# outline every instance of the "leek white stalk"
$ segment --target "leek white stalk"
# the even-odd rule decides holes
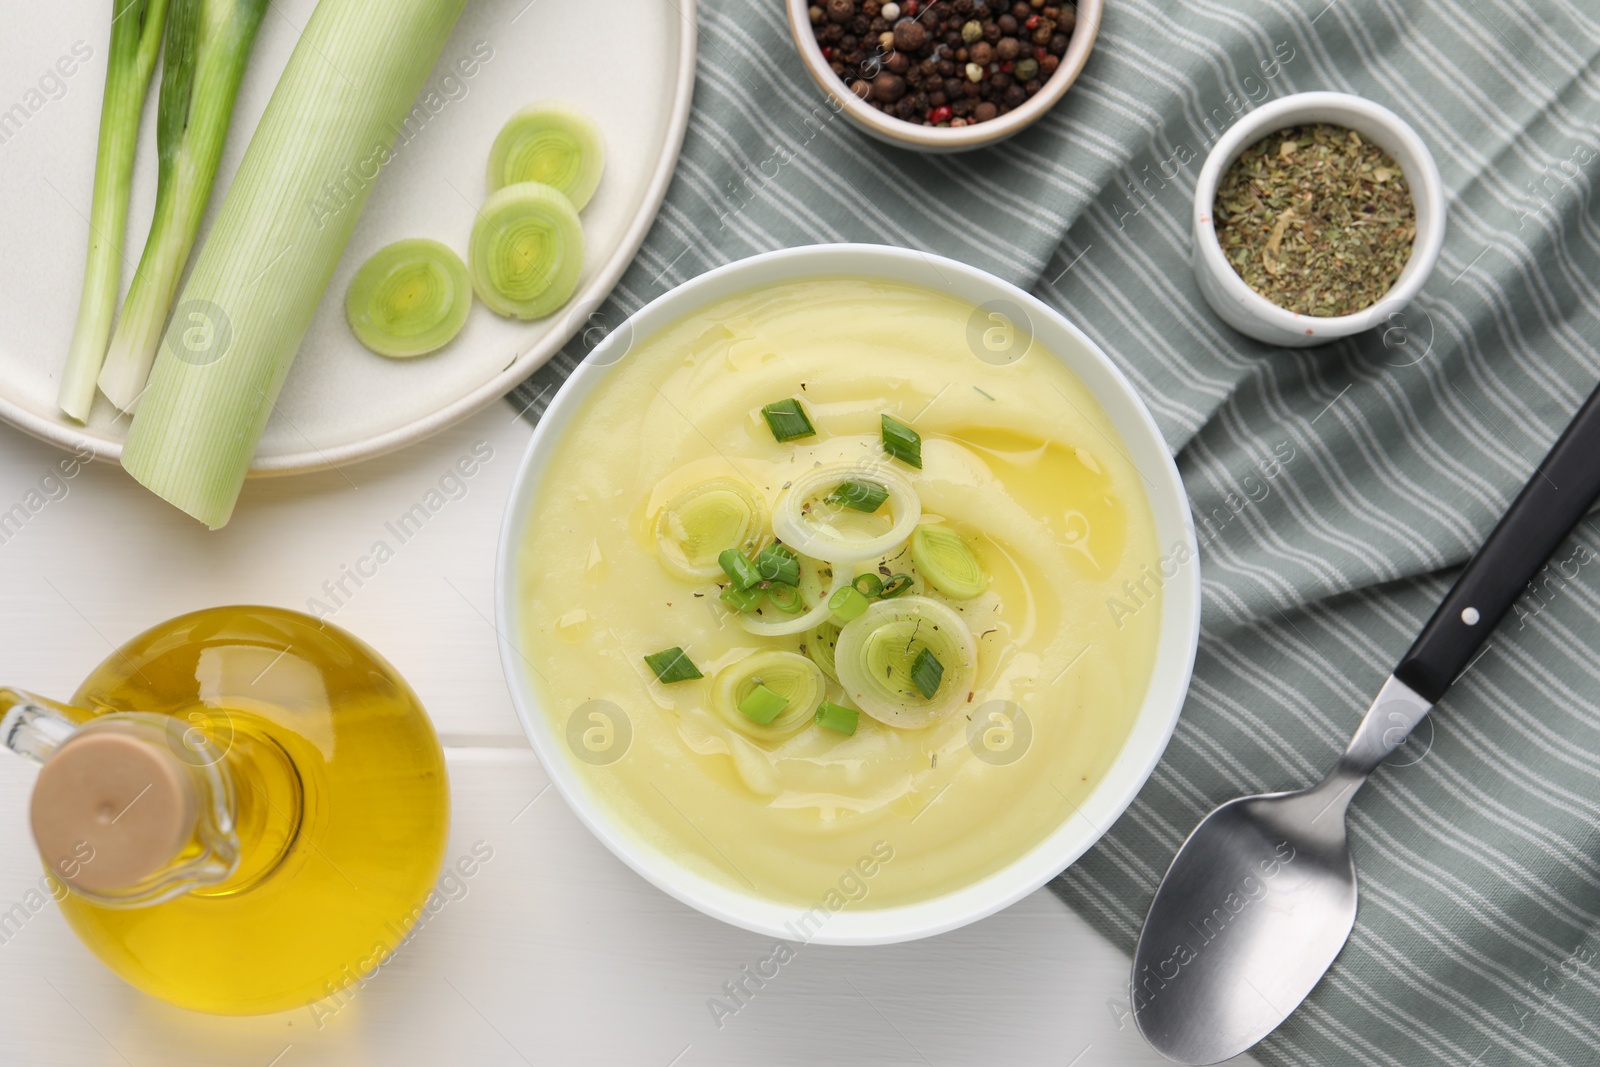
[[[321,0],[307,23],[196,260],[162,344],[123,451],[122,464],[143,485],[214,529],[227,523],[288,370],[392,145],[397,130],[442,50],[466,0]],[[330,217],[316,207],[329,183],[354,191],[346,209]]]
[[[141,115],[162,37],[168,0],[115,0],[112,6],[112,23],[98,144],[87,259],[79,312],[58,395],[58,405],[65,414],[81,422],[87,421],[94,400],[96,381],[105,358],[119,293],[131,180]]]
[[[164,326],[208,204],[240,84],[268,0],[171,0],[167,20],[157,128],[159,165],[156,207],[151,229],[97,382],[102,392],[120,409],[131,410],[143,389],[163,333]]]

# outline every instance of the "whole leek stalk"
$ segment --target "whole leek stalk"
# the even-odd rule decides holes
[[[157,127],[159,171],[156,205],[150,232],[98,379],[100,389],[117,407],[131,411],[145,384],[163,333],[164,325],[208,204],[244,70],[269,0],[169,0]]]
[[[114,0],[105,88],[103,96],[91,214],[88,252],[79,312],[58,396],[58,405],[69,417],[86,422],[93,404],[96,381],[106,353],[120,287],[123,250],[136,145],[143,108],[162,37],[167,0]]]
[[[161,346],[122,453],[122,464],[140,483],[214,529],[227,523],[287,372],[382,166],[391,158],[392,140],[443,48],[467,0],[322,0],[304,29],[195,262]],[[329,185],[351,196],[342,210],[331,214],[319,206]]]

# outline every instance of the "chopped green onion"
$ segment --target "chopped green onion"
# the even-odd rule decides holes
[[[662,684],[670,684],[682,681],[702,678],[703,675],[681,647],[676,646],[645,656],[645,661]]]
[[[775,439],[779,442],[814,436],[816,432],[813,424],[798,399],[792,397],[763,406],[761,412]]]
[[[768,725],[789,703],[787,698],[758,683],[738,705],[738,710],[752,721],[762,725]]]
[[[793,551],[778,543],[774,543],[763,548],[758,554],[755,561],[755,568],[762,580],[792,586],[797,585],[800,577],[800,567],[798,557]]]
[[[924,647],[916,656],[911,667],[910,678],[925,699],[931,699],[938,690],[943,674],[943,666],[929,648]]]
[[[785,605],[785,609],[759,614],[751,613],[736,615],[733,620],[747,632],[762,637],[779,637],[802,633],[827,621],[829,614],[826,601],[838,589],[848,585],[849,572],[814,559],[798,556],[799,582],[793,587],[799,599],[799,607],[791,614],[786,613],[790,604],[786,592],[791,586],[763,580],[758,586],[766,595],[776,597]]]
[[[978,559],[964,539],[951,527],[939,524],[924,524],[915,529],[910,542],[910,551],[914,564],[927,582],[952,599],[965,600],[980,596],[988,586],[987,577]]]
[[[739,590],[746,590],[761,580],[761,573],[753,563],[737,549],[730,548],[721,552],[718,557],[718,563]]]
[[[493,193],[508,185],[531,181],[551,186],[566,195],[575,210],[582,211],[599,183],[603,167],[603,148],[598,130],[587,117],[571,106],[555,101],[545,101],[524,107],[509,119],[491,147],[487,175],[488,193]]]
[[[848,622],[858,617],[865,612],[870,604],[869,598],[853,586],[844,586],[831,596],[828,605],[835,618],[842,622]]]
[[[878,575],[869,572],[857,576],[852,583],[853,588],[866,598],[875,598],[882,594],[884,585]]]
[[[885,452],[915,468],[921,469],[923,465],[921,455],[921,437],[915,430],[887,414],[882,414],[881,419],[881,434],[882,446]]]
[[[827,503],[848,508],[865,513],[875,513],[888,498],[888,489],[881,484],[867,480],[858,480],[852,479],[839,484],[826,498]]]
[[[893,599],[911,590],[914,584],[913,576],[903,573],[898,573],[891,576],[883,585],[881,596],[884,599]]]
[[[773,607],[784,614],[793,615],[805,610],[806,606],[798,588],[792,585],[782,584],[774,582],[767,587],[766,592],[768,598]]]
[[[584,259],[584,234],[576,211],[564,195],[552,187],[531,181],[507,186],[490,195],[478,213],[469,241],[468,264],[475,290],[485,305],[501,316],[531,321],[548,316],[568,302],[577,286]]]
[[[819,705],[814,721],[824,728],[849,736],[856,733],[859,723],[859,711],[825,700]]]
[[[740,613],[748,613],[753,612],[760,607],[766,596],[766,592],[759,588],[739,589],[734,583],[723,588],[719,598],[732,609]]]
[[[393,358],[410,358],[431,353],[447,345],[466,326],[474,295],[466,266],[452,249],[432,239],[412,238],[393,242],[372,255],[358,270],[346,293],[346,317],[356,338],[373,353]]]

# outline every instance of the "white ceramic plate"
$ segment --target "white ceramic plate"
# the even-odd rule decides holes
[[[945,895],[908,906],[834,913],[812,940],[825,944],[864,945],[897,942],[944,932],[985,917],[1037,890],[1091,847],[1123,812],[1151,774],[1172,733],[1187,692],[1197,646],[1200,603],[1198,553],[1187,495],[1167,445],[1132,384],[1086,334],[1046,305],[1016,287],[974,267],[920,252],[877,245],[819,245],[765,253],[709,271],[650,302],[597,346],[565,384],[539,422],[522,463],[502,527],[496,574],[496,609],[502,663],[516,710],[544,769],[580,819],[616,855],[665,892],[715,918],[772,937],[792,940],[800,909],[717,884],[693,872],[628,831],[586,784],[532,686],[520,647],[515,568],[531,504],[555,445],[597,385],[630,366],[622,358],[635,338],[646,338],[706,305],[731,296],[808,277],[868,276],[941,290],[977,306],[997,299],[1021,308],[1035,340],[1058,357],[1082,380],[1115,426],[1127,456],[1144,477],[1163,557],[1181,561],[1164,584],[1157,654],[1149,689],[1128,737],[1110,768],[1078,810],[1042,841],[1003,869]]]
[[[584,323],[630,263],[659,207],[679,155],[692,94],[695,60],[695,0],[629,5],[625,17],[582,0],[471,0],[428,83],[436,112],[384,171],[307,335],[256,455],[255,473],[290,473],[349,463],[403,446],[456,421],[504,394],[550,357]],[[111,5],[104,3],[10,4],[0,46],[0,199],[5,211],[0,265],[0,417],[47,441],[117,459],[128,423],[101,397],[86,427],[57,412],[55,397],[74,322],[82,278]],[[583,213],[588,252],[578,294],[565,310],[535,324],[503,320],[477,304],[463,334],[441,353],[411,361],[389,361],[360,347],[343,320],[343,294],[351,276],[372,251],[403,236],[434,237],[464,254],[475,211],[483,199],[486,152],[505,118],[527,102],[552,97],[568,99],[593,117],[605,138],[608,166],[598,191]],[[241,92],[212,207],[213,214],[316,0],[272,0]],[[155,202],[155,89],[146,107],[126,248],[136,264]],[[470,79],[452,68],[475,53],[483,59]],[[124,291],[134,270],[124,266]]]

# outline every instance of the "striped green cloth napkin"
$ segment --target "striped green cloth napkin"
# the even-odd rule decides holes
[[[795,55],[776,0],[707,0],[699,14],[699,80],[683,158],[659,220],[602,314],[614,321],[689,276],[756,252],[811,242],[866,241],[905,245],[967,261],[1029,289],[1090,333],[1137,385],[1175,452],[1199,522],[1206,610],[1194,687],[1165,758],[1128,814],[1051,888],[1120,945],[1130,950],[1156,883],[1184,836],[1210,807],[1243,792],[1309,785],[1331,764],[1387,673],[1600,374],[1600,221],[1594,183],[1600,171],[1600,9],[1568,0],[1110,0],[1095,54],[1068,98],[1032,130],[997,149],[956,157],[919,156],[877,144],[830,115]],[[1350,822],[1363,883],[1354,938],[1327,978],[1257,1054],[1271,1065],[1600,1064],[1600,530],[1589,522],[1563,547],[1434,716],[1355,801]],[[1438,159],[1451,200],[1442,264],[1413,308],[1387,330],[1314,350],[1273,350],[1232,333],[1202,303],[1188,266],[1190,201],[1199,161],[1233,118],[1264,100],[1311,88],[1354,92],[1387,105],[1413,123]],[[513,396],[532,418],[584,351],[578,341]],[[1127,1025],[1125,989],[1107,989],[1107,1009]]]

